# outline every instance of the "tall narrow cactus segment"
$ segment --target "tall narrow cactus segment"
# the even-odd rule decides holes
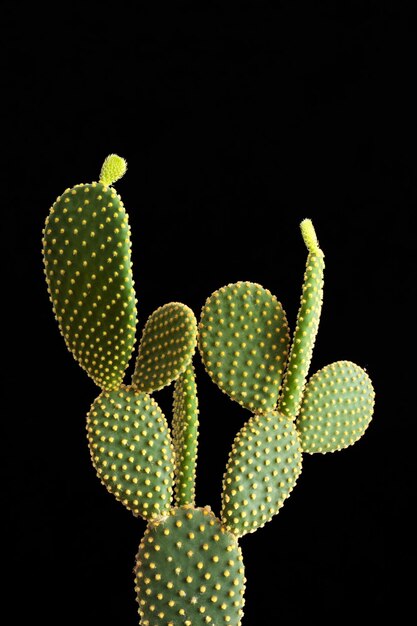
[[[244,407],[256,412],[267,412],[275,407],[277,400],[288,351],[289,334],[285,312],[275,296],[258,284],[247,282],[239,282],[234,284],[230,284],[213,293],[206,302],[203,308],[199,328],[199,349],[207,372],[220,389]]]
[[[149,524],[139,548],[136,564],[136,590],[142,626],[227,626],[240,626],[243,613],[245,577],[241,551],[234,536],[224,530],[220,522],[208,508],[198,509],[185,507],[172,510],[170,516],[159,523]]]
[[[309,252],[307,260],[300,306],[293,338],[287,367],[278,406],[280,412],[293,419],[298,415],[302,400],[305,385],[310,365],[319,324],[323,298],[324,255],[319,246],[314,228],[310,220],[306,219],[301,224],[301,230],[307,248]]]
[[[134,346],[136,321],[136,301],[132,277],[130,231],[127,215],[120,197],[110,185],[114,179],[123,175],[122,159],[113,154],[111,159],[103,165],[102,182],[78,185],[65,191],[54,203],[45,224],[43,243],[43,250],[46,280],[55,315],[68,349],[99,387],[110,390],[115,389],[120,385]]]
[[[191,361],[185,372],[175,381],[172,426],[173,442],[175,453],[175,499],[177,506],[188,505],[195,505],[195,488],[198,435],[198,402],[194,368]]]
[[[151,315],[144,327],[132,382],[138,390],[149,393],[159,390],[168,385],[184,372],[193,357],[197,341],[197,322],[193,312],[189,307],[182,303],[174,302],[160,307]]]
[[[221,518],[227,529],[239,537],[255,531],[269,521],[276,515],[293,488],[301,471],[302,461],[302,453],[295,425],[292,421],[276,412],[272,412],[264,415],[255,415],[246,423],[236,437],[229,458],[223,482],[222,507]]]
[[[369,424],[373,413],[375,395],[371,380],[365,371],[357,365],[348,361],[339,361],[325,367],[312,376],[307,385],[300,414],[296,424],[299,431],[303,451],[310,453],[322,452],[320,453],[332,452],[343,449],[353,444],[361,438]]]
[[[87,425],[88,439],[92,462],[102,483],[120,501],[135,515],[139,515],[148,520],[159,519],[169,512],[172,497],[174,468],[174,455],[168,425],[158,405],[153,398],[130,387],[123,386],[117,390],[102,393],[94,402],[87,417]]]

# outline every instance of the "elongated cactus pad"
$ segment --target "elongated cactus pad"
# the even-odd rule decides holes
[[[357,365],[348,361],[338,361],[325,367],[312,376],[307,385],[301,410],[296,424],[299,431],[303,451],[310,453],[319,453],[333,452],[347,447],[355,443],[364,433],[372,418],[374,403],[374,391],[371,380],[365,371]]]
[[[313,225],[310,220],[306,219],[301,224],[302,233],[309,252],[307,260],[300,305],[288,362],[278,406],[279,412],[293,419],[298,415],[300,408],[318,329],[322,306],[323,294],[324,255],[319,247]]]
[[[174,455],[168,425],[158,405],[153,398],[130,387],[123,386],[119,389],[103,393],[94,401],[87,418],[88,439],[92,462],[102,483],[105,487],[135,515],[140,515],[146,519],[158,519],[168,513],[172,497],[174,469]]]
[[[136,302],[131,269],[130,232],[127,215],[120,197],[110,185],[112,176],[121,172],[113,158],[113,175],[103,165],[103,170],[107,183],[100,182],[78,185],[65,191],[56,201],[51,209],[45,225],[43,243],[43,249],[46,278],[54,312],[67,346],[75,358],[99,387],[110,390],[120,386],[134,345],[136,321]]]
[[[132,382],[138,390],[150,393],[159,390],[173,382],[186,368],[191,361],[196,347],[197,339],[197,322],[193,312],[189,307],[181,303],[174,302],[162,306],[152,313],[144,327]]]
[[[207,372],[220,389],[241,405],[255,412],[265,412],[275,407],[277,400],[288,351],[289,334],[285,313],[275,296],[258,284],[247,282],[239,282],[234,284],[230,284],[213,293],[208,299],[203,307],[199,329],[199,348]]]
[[[228,530],[239,536],[256,531],[272,518],[277,513],[292,490],[301,471],[302,453],[294,422],[274,411],[264,415],[255,415],[246,423],[236,437],[229,458],[223,482],[222,507],[221,519]]]
[[[173,440],[175,455],[175,501],[178,506],[190,504],[194,506],[195,496],[196,465],[198,438],[198,399],[193,364],[190,363],[185,372],[175,381],[172,428]]]
[[[198,509],[186,507],[172,510],[168,518],[156,524],[149,524],[139,548],[136,565],[136,589],[142,626],[202,626],[208,624],[212,626],[239,626],[243,614],[245,578],[242,556],[235,537],[224,530],[220,522],[208,508]]]

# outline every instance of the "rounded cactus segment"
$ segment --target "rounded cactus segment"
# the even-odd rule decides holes
[[[132,382],[138,390],[149,393],[159,390],[168,385],[184,372],[187,366],[191,361],[197,344],[197,322],[193,312],[189,307],[182,303],[174,302],[162,306],[152,313],[144,327]]]
[[[322,255],[322,252],[320,248],[315,230],[312,221],[307,218],[300,223],[300,227],[303,238],[306,246],[309,252],[313,254],[317,254]]]
[[[223,481],[222,508],[221,518],[226,528],[238,537],[255,531],[269,521],[279,510],[294,487],[301,470],[302,462],[302,453],[295,425],[291,420],[275,411],[262,415],[255,415],[246,423],[236,437],[229,458]]]
[[[118,180],[123,177],[126,172],[127,168],[127,164],[125,160],[121,157],[115,154],[110,154],[105,160],[102,167],[100,175],[100,182],[106,185],[111,185]]]
[[[304,240],[309,252],[306,265],[300,305],[288,362],[278,406],[280,412],[293,419],[298,415],[309,370],[319,325],[323,299],[324,254],[319,247],[315,231],[310,219],[306,219],[301,222],[301,229]]]
[[[156,524],[149,524],[139,548],[135,569],[137,597],[142,626],[239,626],[243,614],[245,581],[242,554],[235,537],[224,530],[220,522],[208,508],[183,507],[171,511],[170,516]]]
[[[159,519],[168,513],[172,499],[174,466],[174,455],[168,425],[158,405],[153,398],[130,387],[123,386],[117,390],[102,393],[94,402],[87,417],[87,433],[92,462],[103,485],[135,515],[140,515],[148,520]]]
[[[289,334],[285,313],[275,296],[258,284],[249,282],[239,282],[228,285],[213,293],[208,299],[203,307],[199,329],[199,349],[207,372],[220,389],[241,405],[255,412],[265,412],[274,408],[277,400],[288,351]]]
[[[326,366],[313,375],[307,384],[301,409],[296,425],[299,432],[302,448],[307,453],[323,453],[332,452],[343,449],[355,443],[363,435],[371,420],[373,413],[375,395],[371,380],[367,374],[360,366],[348,361],[339,361]]]
[[[43,242],[43,252],[46,278],[55,316],[67,346],[75,358],[100,388],[111,390],[120,385],[134,346],[136,321],[136,302],[131,267],[130,229],[127,215],[120,197],[113,188],[96,182],[67,189],[55,202],[46,221]]]
[[[193,364],[190,363],[185,372],[175,381],[172,426],[173,442],[175,453],[175,499],[178,506],[189,504],[194,505],[195,497],[195,486],[198,437],[198,398]]]

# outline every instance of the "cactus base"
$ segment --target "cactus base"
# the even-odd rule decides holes
[[[235,536],[226,530],[208,507],[201,508],[185,507],[171,509],[170,515],[158,523],[150,523],[140,545],[135,568],[137,597],[142,626],[202,626],[207,623],[216,626],[239,626],[243,614],[245,577],[242,555]]]

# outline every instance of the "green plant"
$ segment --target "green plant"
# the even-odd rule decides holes
[[[131,385],[123,384],[123,376],[133,349],[136,323],[136,303],[130,256],[130,231],[124,205],[112,185],[127,170],[124,160],[112,154],[104,162],[99,182],[74,186],[56,200],[46,221],[43,242],[45,272],[54,312],[69,350],[102,391],[87,414],[87,430],[92,462],[103,485],[134,514],[149,522],[136,558],[135,581],[142,626],[239,625],[243,614],[245,577],[239,538],[262,527],[276,515],[295,485],[302,468],[302,453],[331,452],[350,446],[362,436],[372,417],[375,393],[364,369],[348,361],[334,362],[307,379],[322,306],[324,259],[311,220],[303,220],[301,229],[308,253],[300,306],[292,342],[284,310],[276,297],[257,283],[243,282],[228,285],[211,294],[203,308],[199,325],[192,311],[182,303],[168,303],[154,312],[144,326]],[[196,507],[194,494],[198,430],[197,389],[192,361],[197,343],[207,373],[220,389],[252,414],[235,437],[224,476],[221,513],[218,519],[208,507]],[[174,382],[173,417],[170,428],[152,393]]]

